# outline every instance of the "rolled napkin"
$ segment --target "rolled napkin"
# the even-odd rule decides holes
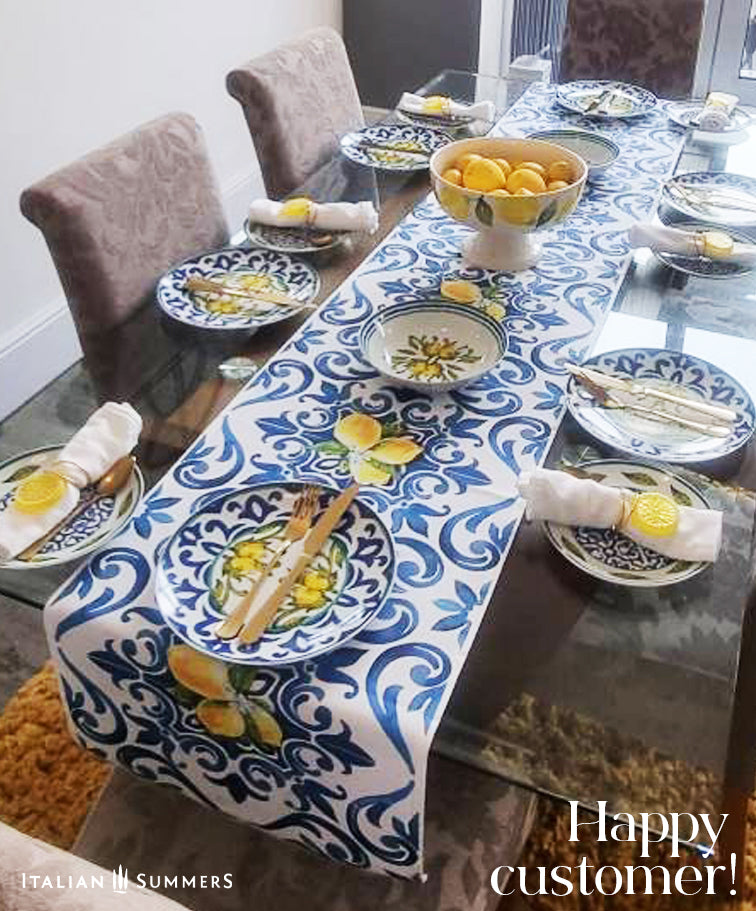
[[[421,96],[405,92],[401,96],[398,106],[399,110],[409,113],[441,117],[453,116],[484,120],[490,122],[494,121],[495,107],[492,101],[483,101],[471,104],[456,102],[444,96]]]
[[[647,247],[655,251],[679,254],[690,256],[705,256],[714,259],[736,263],[746,266],[756,265],[756,245],[746,243],[736,242],[724,231],[712,230],[693,232],[667,226],[648,223],[636,223],[629,228],[628,236],[631,247]]]
[[[722,515],[720,511],[677,506],[677,529],[668,537],[659,537],[646,534],[633,526],[631,513],[634,492],[603,485],[591,479],[579,479],[565,472],[539,468],[534,471],[522,473],[518,481],[518,490],[526,501],[526,519],[539,519],[566,525],[602,528],[614,528],[638,543],[669,558],[695,562],[716,560],[720,549],[722,532]]]
[[[708,131],[721,132],[728,126],[731,116],[737,105],[739,100],[738,96],[732,94],[719,92],[710,92],[706,99],[703,110],[698,119],[697,128]]]
[[[297,198],[281,202],[265,199],[257,199],[251,204],[249,214],[250,221],[270,226],[289,227],[309,226],[327,231],[363,231],[374,234],[378,227],[378,214],[372,202],[367,201],[356,203],[343,202],[339,203],[316,203],[308,199]]]
[[[47,533],[70,513],[79,503],[80,489],[99,480],[117,460],[131,452],[138,440],[143,423],[138,413],[129,404],[109,402],[99,408],[61,451],[54,463],[44,467],[20,483],[17,490],[42,474],[47,475],[46,492],[35,492],[44,507],[44,496],[49,497],[50,506],[41,510],[28,511],[18,507],[16,495],[0,515],[0,563],[16,556]]]

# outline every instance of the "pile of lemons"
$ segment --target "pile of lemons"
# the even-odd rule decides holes
[[[568,187],[575,179],[572,163],[564,160],[558,160],[546,165],[533,161],[524,161],[517,163],[511,163],[503,158],[489,158],[476,153],[466,153],[459,157],[454,164],[440,175],[444,180],[458,186],[496,196],[533,196],[541,193],[555,191]]]

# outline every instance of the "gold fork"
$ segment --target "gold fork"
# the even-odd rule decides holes
[[[320,492],[317,486],[307,485],[294,502],[292,513],[284,530],[283,535],[271,558],[264,567],[250,589],[233,610],[230,615],[220,622],[216,630],[216,635],[222,639],[231,639],[238,635],[246,619],[247,614],[262,584],[276,566],[291,545],[302,538],[309,531],[313,515],[317,507]]]

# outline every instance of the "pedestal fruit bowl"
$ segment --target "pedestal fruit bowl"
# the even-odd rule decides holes
[[[464,245],[464,266],[516,272],[534,265],[540,254],[540,246],[534,238],[534,233],[562,222],[574,209],[580,199],[587,176],[587,165],[581,157],[564,147],[541,140],[506,138],[474,138],[451,143],[436,151],[430,161],[432,185],[440,206],[454,219],[477,231]],[[531,190],[520,187],[513,191],[507,189],[507,176],[525,164],[535,164],[537,174],[560,174],[569,179],[553,180],[546,176],[537,180],[529,173]],[[469,169],[457,167],[470,161],[465,156],[497,162],[499,170],[479,165],[483,179],[473,179]],[[494,189],[499,172],[506,178],[501,188]],[[483,188],[466,187],[465,181]],[[489,172],[495,176],[490,181]]]

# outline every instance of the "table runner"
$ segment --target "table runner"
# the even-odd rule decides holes
[[[509,347],[504,362],[472,386],[433,397],[389,386],[359,355],[358,330],[379,302],[437,298],[441,279],[460,270],[460,242],[468,230],[447,219],[431,195],[402,222],[230,404],[138,508],[128,527],[64,584],[45,608],[45,623],[72,729],[81,743],[137,774],[175,786],[195,799],[314,848],[330,858],[402,877],[421,877],[425,769],[433,735],[475,635],[523,511],[514,489],[518,474],[541,463],[561,417],[567,376],[559,360],[583,358],[623,278],[629,254],[625,234],[629,224],[652,213],[661,180],[672,170],[683,139],[660,110],[635,122],[613,123],[609,130],[623,150],[610,179],[589,189],[571,218],[548,235],[538,267],[515,275],[473,272],[464,275],[489,282],[487,306],[505,305]],[[190,513],[220,494],[257,483],[304,478],[344,486],[348,478],[327,446],[339,417],[358,410],[386,423],[399,421],[425,451],[383,487],[364,487],[359,495],[379,513],[394,537],[398,571],[391,594],[372,623],[342,648],[300,664],[248,673],[220,671],[261,724],[238,738],[213,735],[196,715],[196,694],[177,684],[168,666],[168,654],[179,642],[163,621],[154,599],[153,574],[156,552]],[[552,108],[553,89],[536,85],[523,96],[496,126],[496,134],[521,133],[566,119]]]

